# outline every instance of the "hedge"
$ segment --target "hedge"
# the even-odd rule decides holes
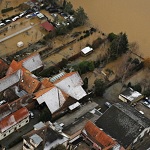
[[[1,13],[5,13],[10,11],[14,9],[13,7],[8,7],[10,8],[3,9],[2,8]]]

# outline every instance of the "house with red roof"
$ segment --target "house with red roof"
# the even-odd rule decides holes
[[[16,131],[20,128],[24,126],[28,123],[29,123],[29,112],[26,107],[24,107],[18,110],[13,113],[12,113],[5,117],[0,120],[0,140],[4,139],[6,137],[12,133]]]
[[[117,141],[110,136],[105,133],[102,129],[98,128],[95,124],[90,121],[88,121],[85,126],[83,130],[82,131],[82,135],[86,141],[89,141],[93,147],[94,149],[99,150],[125,150],[122,146],[117,143]]]
[[[47,31],[49,32],[54,30],[54,26],[50,23],[47,21],[46,21],[42,23],[41,26],[42,27]]]

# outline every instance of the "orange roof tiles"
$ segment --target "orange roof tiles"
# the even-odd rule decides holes
[[[41,81],[41,85],[42,84],[40,88],[42,89],[45,88],[53,87],[54,86],[53,83],[52,84],[49,80],[49,78],[45,78]]]
[[[44,94],[53,88],[55,87],[53,85],[53,87],[42,89],[38,91],[35,93],[33,94],[35,95],[34,99],[36,99]]]
[[[29,113],[26,107],[24,107],[15,112],[9,115],[2,120],[0,122],[0,131],[3,132],[10,128],[27,117],[29,116]]]
[[[41,84],[40,81],[37,80],[34,75],[24,68],[22,68],[23,73],[22,76],[21,80],[19,84],[22,89],[31,94],[32,93],[33,93],[39,88]]]
[[[8,69],[8,65],[1,59],[0,60],[0,72],[2,72]]]
[[[14,60],[13,60],[10,65],[7,71],[6,75],[9,75],[20,69],[21,69],[22,65],[21,63]]]
[[[108,148],[106,147],[112,148],[117,142],[114,140],[108,135],[103,131],[101,130],[95,125],[90,121],[88,121],[85,126],[85,128],[84,128],[88,136],[99,145],[103,147],[104,148]]]

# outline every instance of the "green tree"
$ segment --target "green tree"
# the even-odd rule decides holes
[[[106,88],[105,83],[102,79],[96,79],[94,83],[95,87],[94,92],[96,96],[103,96],[104,93]]]
[[[64,7],[63,11],[66,13],[70,14],[71,15],[75,14],[74,13],[73,6],[71,3],[72,2],[68,2],[66,1],[63,7]]]
[[[111,43],[116,37],[117,39],[117,35],[113,33],[109,33],[108,35],[108,39]]]
[[[54,148],[51,148],[51,150],[66,150],[66,147],[64,145],[60,144],[58,145]]]
[[[75,20],[74,25],[77,26],[81,26],[85,24],[88,18],[87,14],[85,13],[83,8],[81,7],[80,7],[75,11],[74,18],[75,16]]]
[[[83,87],[85,90],[88,89],[88,78],[86,77],[83,81],[84,85],[83,83]]]
[[[64,35],[69,31],[67,27],[67,26],[62,25],[56,29],[56,34],[59,35]]]
[[[120,33],[111,43],[110,48],[108,49],[110,56],[111,59],[114,60],[118,57],[120,56],[128,50],[128,42],[127,35],[124,33]]]

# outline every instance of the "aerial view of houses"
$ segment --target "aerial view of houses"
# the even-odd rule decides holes
[[[91,1],[87,0],[87,4],[82,4],[83,0],[78,1],[70,0],[11,0],[13,1],[0,0],[0,98],[0,150],[150,150],[150,56],[145,57],[138,52],[139,48],[137,42],[130,42],[127,33],[123,29],[118,33],[109,32],[105,34],[100,27],[90,20],[89,7],[84,10],[84,5],[92,5]],[[93,5],[101,5],[93,1]]]

